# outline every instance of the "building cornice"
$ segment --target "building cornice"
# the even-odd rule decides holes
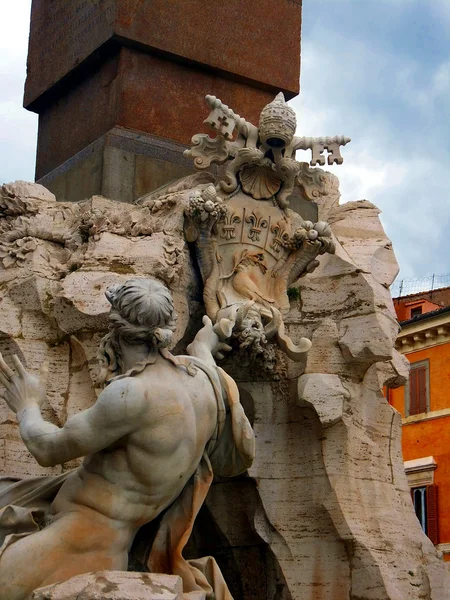
[[[448,417],[450,416],[450,408],[446,408],[438,410],[422,413],[405,417],[402,418],[402,425],[408,425],[431,420],[439,418]]]
[[[396,349],[403,354],[405,354],[450,342],[450,312],[447,311],[443,313],[430,316],[429,318],[406,322],[401,326],[401,330],[396,341]]]
[[[429,456],[421,458],[410,460],[404,462],[404,466],[406,473],[420,472],[428,470],[433,470],[437,468],[437,464],[433,456]]]
[[[450,543],[443,543],[436,545],[436,549],[444,554],[450,554]]]

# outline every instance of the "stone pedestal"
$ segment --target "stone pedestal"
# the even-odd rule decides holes
[[[191,161],[183,156],[184,145],[166,139],[119,127],[114,127],[107,133],[78,152],[71,158],[51,171],[38,181],[54,193],[59,200],[72,201],[88,198],[93,194],[100,195],[123,202],[130,202],[163,185],[192,173]]]
[[[28,61],[28,70],[24,100],[25,108],[39,113],[39,124],[36,177],[53,191],[69,190],[60,199],[79,199],[100,192],[118,199],[123,199],[98,183],[99,171],[116,169],[116,153],[104,153],[96,177],[86,174],[86,167],[80,166],[79,152],[89,153],[88,146],[98,142],[100,146],[116,148],[116,127],[129,129],[141,145],[131,163],[140,156],[152,156],[152,164],[146,172],[146,190],[140,190],[139,167],[132,187],[144,193],[157,188],[161,182],[161,170],[165,169],[152,154],[158,153],[161,144],[159,138],[172,140],[177,144],[188,144],[192,135],[198,131],[196,114],[203,110],[203,96],[214,93],[251,121],[257,122],[260,110],[281,89],[289,99],[299,92],[301,1],[279,0],[276,6],[269,0],[230,1],[223,5],[196,0],[139,2],[134,0],[33,0]],[[183,167],[182,147],[178,147],[180,154],[171,163]],[[77,173],[72,176],[66,175],[73,167]],[[175,177],[186,174],[176,168]],[[142,152],[143,145],[150,146],[148,151]],[[135,193],[127,187],[128,197]]]

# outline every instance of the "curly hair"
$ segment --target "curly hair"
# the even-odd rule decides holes
[[[134,278],[127,281],[123,284],[117,284],[110,287],[106,290],[105,294],[112,307],[109,317],[109,331],[101,340],[97,357],[100,364],[99,384],[103,383],[122,372],[123,364],[119,339],[129,344],[148,344],[149,350],[168,347],[171,341],[176,322],[176,317],[172,297],[166,286],[155,279]]]

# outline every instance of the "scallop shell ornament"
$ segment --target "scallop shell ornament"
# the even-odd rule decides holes
[[[244,169],[240,174],[240,179],[243,190],[257,200],[264,199],[270,199],[278,192],[281,186],[281,181],[269,168],[261,166],[254,166]]]

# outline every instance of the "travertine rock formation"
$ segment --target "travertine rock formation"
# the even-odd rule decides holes
[[[198,592],[183,595],[181,578],[170,575],[109,571],[103,571],[95,573],[77,576],[62,584],[56,584],[41,588],[32,594],[31,600],[79,600],[83,599],[90,600],[197,600],[205,600],[204,593]]]
[[[290,336],[306,335],[313,341],[304,373],[297,379],[297,371],[288,367],[288,377],[283,386],[249,382],[242,384],[254,400],[257,458],[249,474],[256,479],[263,508],[272,529],[268,530],[265,523],[255,519],[256,530],[271,547],[286,579],[286,588],[280,597],[298,600],[326,599],[409,600],[423,598],[441,600],[447,597],[450,584],[448,572],[431,542],[423,533],[413,511],[401,455],[401,417],[383,398],[382,385],[401,385],[408,373],[407,363],[394,348],[398,327],[388,288],[398,272],[395,256],[378,218],[379,210],[366,200],[339,205],[338,180],[329,174],[327,190],[319,205],[319,218],[330,222],[336,243],[336,254],[324,256],[316,271],[303,279],[299,288],[301,300],[294,303],[288,319]]]
[[[285,318],[287,332],[295,343],[305,336],[313,341],[306,361],[294,363],[277,350],[276,382],[255,370],[238,369],[243,403],[256,431],[256,460],[248,475],[233,482],[217,481],[198,520],[189,550],[192,555],[215,554],[234,597],[249,600],[346,600],[445,600],[450,586],[448,571],[414,516],[402,463],[400,416],[388,405],[381,392],[383,384],[401,385],[408,372],[404,360],[394,349],[397,326],[388,288],[398,271],[395,256],[381,226],[376,208],[366,200],[340,205],[336,178],[328,174],[324,193],[317,199],[320,220],[330,222],[337,253],[323,256],[318,268],[299,282],[300,299],[291,301],[291,310]],[[176,338],[180,350],[191,340],[202,310],[200,282],[183,238],[183,212],[189,197],[185,190],[201,182],[196,178],[137,206],[120,204],[98,196],[77,204],[59,203],[39,185],[18,183],[3,187],[0,202],[0,247],[3,266],[0,270],[1,327],[0,350],[5,356],[16,353],[33,372],[47,355],[51,360],[49,401],[45,416],[54,423],[63,423],[67,416],[92,404],[95,399],[96,350],[106,326],[107,304],[103,294],[107,285],[137,275],[151,275],[164,281],[171,289],[179,316]],[[46,473],[23,448],[14,418],[1,404],[0,409],[0,466],[4,474],[20,477]],[[49,471],[57,473],[74,465],[64,465]]]

